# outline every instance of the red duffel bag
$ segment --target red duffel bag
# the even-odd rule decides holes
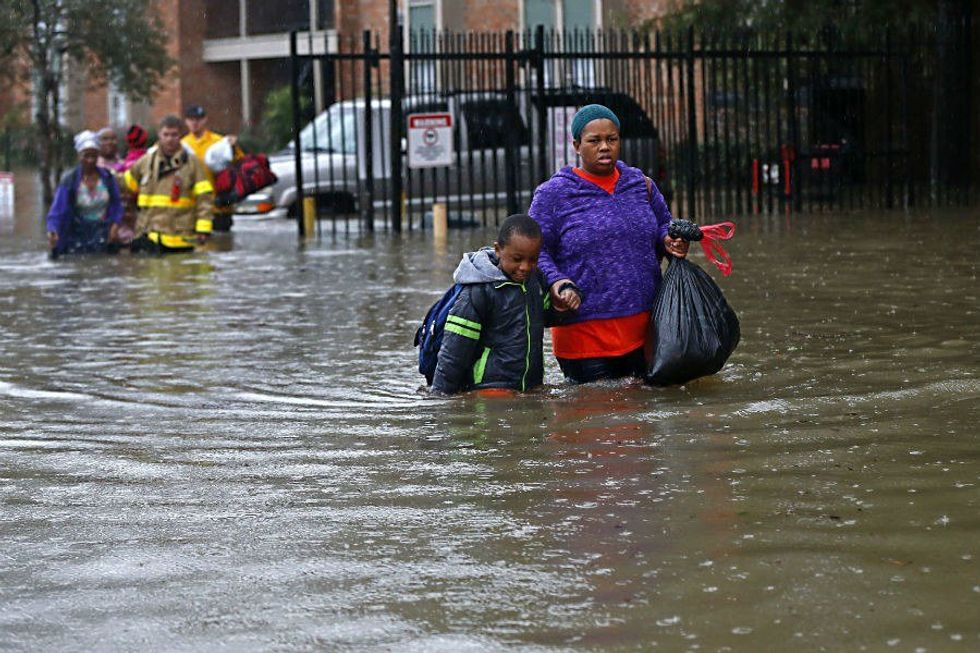
[[[215,193],[215,206],[221,207],[231,205],[239,202],[250,194],[275,183],[278,179],[272,171],[267,157],[262,154],[250,154],[218,173],[215,177],[214,189]]]

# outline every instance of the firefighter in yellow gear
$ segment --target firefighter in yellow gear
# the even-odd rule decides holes
[[[180,140],[181,121],[176,115],[168,115],[161,120],[158,132],[158,142],[124,174],[124,184],[136,197],[138,214],[135,232],[134,248],[165,252],[193,250],[196,245],[204,242],[212,233],[212,208],[213,186],[202,163],[182,147]]]
[[[185,110],[185,122],[188,132],[180,141],[188,149],[192,151],[205,168],[209,180],[214,184],[214,173],[205,163],[205,156],[208,149],[219,142],[224,136],[207,128],[207,113],[202,105],[190,105]],[[214,206],[212,210],[213,214],[213,227],[215,231],[229,231],[233,223],[234,206]],[[233,163],[239,160],[245,155],[237,144],[237,136],[228,136],[233,150]]]

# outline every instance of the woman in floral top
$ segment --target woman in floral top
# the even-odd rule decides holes
[[[47,217],[47,230],[48,244],[53,258],[68,253],[94,253],[107,251],[109,243],[114,241],[123,212],[118,185],[111,171],[97,166],[99,143],[96,134],[90,131],[84,131],[75,136],[75,148],[79,155],[79,165],[62,179]]]

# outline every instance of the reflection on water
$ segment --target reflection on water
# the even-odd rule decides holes
[[[742,319],[743,342],[722,374],[678,388],[655,389],[628,382],[568,387],[550,360],[546,388],[522,397],[421,398],[411,342],[417,320],[446,287],[460,251],[493,238],[489,232],[454,233],[445,253],[435,251],[424,234],[341,239],[297,247],[291,225],[245,222],[212,253],[162,258],[90,258],[49,262],[37,231],[0,239],[0,533],[0,640],[11,649],[130,650],[143,641],[153,649],[202,650],[221,642],[234,650],[732,650],[974,650],[980,647],[980,459],[976,257],[980,216],[893,214],[743,218],[732,246],[736,273],[720,283]]]

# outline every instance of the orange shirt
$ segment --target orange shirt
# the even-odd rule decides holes
[[[590,320],[569,325],[551,327],[553,350],[556,357],[568,359],[615,357],[629,353],[643,346],[647,336],[651,311],[645,311],[634,315],[616,318]]]
[[[649,310],[630,316],[615,318],[591,320],[570,325],[556,326],[551,329],[554,354],[559,358],[572,359],[615,357],[629,353],[645,344],[650,316]],[[596,176],[576,167],[572,170],[577,176],[598,186],[611,195],[620,177],[620,171],[616,168],[613,174],[605,176]]]
[[[616,185],[620,177],[620,172],[618,168],[614,168],[613,174],[602,176],[593,175],[577,167],[573,167],[573,171],[577,176],[598,186],[610,194],[613,194]]]

